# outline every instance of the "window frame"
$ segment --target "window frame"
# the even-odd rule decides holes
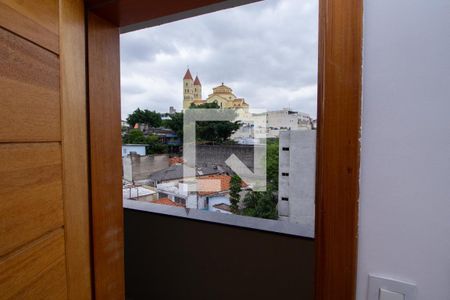
[[[317,154],[315,242],[315,299],[355,299],[356,285],[357,239],[359,182],[361,90],[362,39],[362,0],[319,0],[319,52]],[[123,214],[121,189],[120,110],[120,77],[119,36],[121,31],[129,31],[201,14],[228,7],[255,2],[251,0],[233,1],[205,0],[198,4],[187,1],[160,1],[158,5],[163,13],[155,14],[155,9],[145,9],[141,7],[155,5],[155,1],[138,1],[128,5],[117,0],[109,1],[89,0],[87,13],[87,62],[89,118],[91,232],[95,298],[124,298],[123,231]]]

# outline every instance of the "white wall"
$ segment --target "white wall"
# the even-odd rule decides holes
[[[136,152],[136,154],[141,155],[146,155],[146,145],[122,145],[122,157],[124,157],[131,153],[132,152]]]
[[[364,21],[363,101],[360,204],[359,251],[357,300],[366,299],[368,274],[377,273],[417,283],[419,300],[450,300],[450,0],[364,0]]]

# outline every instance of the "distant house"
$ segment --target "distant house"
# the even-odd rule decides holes
[[[123,199],[128,200],[147,201],[151,201],[155,200],[156,194],[156,192],[148,188],[142,186],[136,185],[125,185],[127,186],[123,186]]]
[[[132,152],[134,152],[137,154],[142,155],[146,155],[146,147],[150,145],[147,144],[123,144],[122,147],[122,157],[124,157],[128,155]]]
[[[311,122],[311,118],[308,114],[291,110],[287,108],[283,108],[285,109],[274,111],[269,111],[266,113],[267,123],[267,131],[268,137],[279,137],[280,131],[295,130],[308,130],[312,129]]]
[[[152,135],[159,137],[159,142],[168,146],[171,152],[179,152],[182,144],[181,140],[176,134],[173,130],[167,128],[161,127],[156,128],[148,125],[149,124],[136,123],[134,128],[139,130],[143,132],[145,136]],[[170,118],[170,115],[167,116]]]
[[[168,198],[160,198],[152,201],[150,202],[152,203],[176,207],[184,207],[186,206],[180,203],[177,203]]]
[[[230,214],[230,203],[229,196],[231,176],[224,174],[215,174],[217,175],[202,176],[195,178],[197,179],[177,180],[157,184],[158,199],[168,199],[173,202],[167,204],[172,205],[184,206],[184,207],[223,213]],[[197,191],[193,191],[189,188],[196,184]]]

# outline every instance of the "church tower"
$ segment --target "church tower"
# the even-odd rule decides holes
[[[201,100],[202,98],[202,88],[201,83],[197,75],[194,81],[194,100]]]
[[[194,81],[191,74],[189,69],[188,68],[183,79],[183,108],[185,109],[189,108],[194,99]]]

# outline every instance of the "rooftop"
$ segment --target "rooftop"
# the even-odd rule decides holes
[[[194,85],[200,85],[201,87],[201,83],[197,75],[194,82]]]
[[[193,80],[192,76],[189,69],[188,68],[183,79],[185,80],[188,79]]]
[[[155,194],[156,192],[152,190],[139,186],[124,186],[123,189],[123,198],[126,199],[134,199],[140,197],[151,195]]]
[[[165,169],[156,172],[150,175],[149,179],[154,182],[171,181],[169,180],[181,179],[184,177],[183,170],[183,165],[179,164],[174,164]],[[220,166],[210,166],[206,167],[196,167],[196,176],[210,175],[223,173],[226,171]]]
[[[229,191],[230,187],[231,176],[224,174],[216,175],[203,176],[198,178],[198,190],[199,190],[198,194],[202,196],[212,195],[212,194],[224,192]],[[241,185],[244,188],[246,185],[243,181]]]
[[[173,201],[168,198],[162,198],[155,200],[151,201],[151,203],[165,205],[179,207],[186,207],[182,204],[180,204]]]

